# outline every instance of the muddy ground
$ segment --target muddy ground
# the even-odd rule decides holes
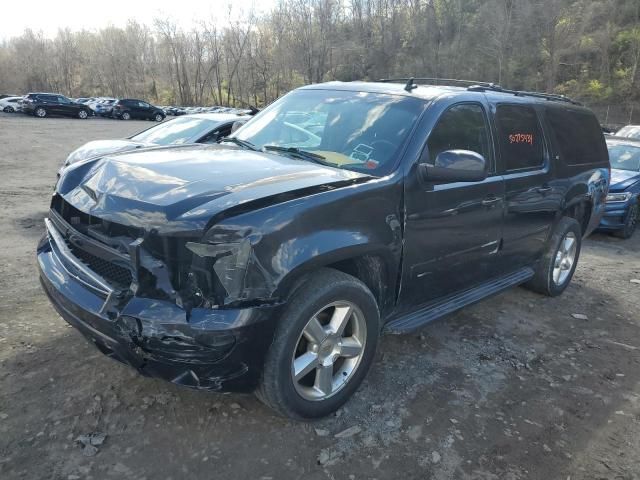
[[[216,395],[185,390],[141,375],[103,356],[54,312],[38,285],[34,255],[58,165],[72,149],[91,139],[124,137],[151,124],[105,120],[42,119],[0,113],[0,391],[0,479],[42,479],[203,479],[391,479],[640,479],[640,285],[629,280],[640,279],[640,234],[628,242],[598,233],[586,241],[574,281],[562,297],[550,299],[517,288],[434,323],[409,336],[384,336],[374,367],[356,396],[336,415],[309,425],[280,419],[251,396]],[[101,446],[83,448],[75,439],[90,432],[107,435]],[[574,318],[571,314],[584,314],[588,319]]]

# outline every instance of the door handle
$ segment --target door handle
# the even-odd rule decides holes
[[[501,198],[493,196],[489,196],[482,200],[482,205],[485,206],[490,207],[501,201]]]
[[[546,193],[552,191],[552,187],[551,187],[547,185],[543,185],[545,186],[539,187],[535,190],[539,193]]]

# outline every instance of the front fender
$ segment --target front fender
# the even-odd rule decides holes
[[[367,256],[379,258],[383,265],[384,280],[392,293],[395,287],[402,249],[401,204],[401,192],[400,183],[388,178],[320,193],[280,203],[225,219],[215,225],[215,231],[250,232],[252,240],[252,253],[245,277],[243,298],[253,303],[262,301],[277,302],[285,301],[290,290],[299,278],[322,267]]]

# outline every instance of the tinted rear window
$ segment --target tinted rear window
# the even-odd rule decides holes
[[[496,121],[498,132],[500,152],[507,171],[541,168],[544,163],[544,140],[536,112],[532,107],[525,105],[498,105],[496,112]]]
[[[579,165],[607,162],[608,156],[602,130],[595,116],[590,113],[558,107],[546,108],[546,116],[556,141],[556,147],[559,151],[562,159],[567,165]]]

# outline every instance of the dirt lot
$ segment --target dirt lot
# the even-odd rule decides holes
[[[251,396],[217,395],[184,390],[140,375],[102,355],[56,315],[38,285],[34,254],[58,165],[72,149],[91,139],[124,137],[151,123],[98,120],[41,119],[0,114],[0,191],[2,235],[0,239],[0,479],[76,479],[127,478],[145,479],[220,478],[285,479],[290,478],[329,479],[452,479],[640,479],[640,285],[629,280],[640,279],[640,233],[629,242],[598,234],[587,240],[574,281],[561,298],[548,299],[518,288],[429,325],[411,336],[385,336],[372,371],[357,395],[337,415],[312,424],[295,423],[276,417]],[[83,448],[74,439],[89,432],[108,435],[97,451]]]

